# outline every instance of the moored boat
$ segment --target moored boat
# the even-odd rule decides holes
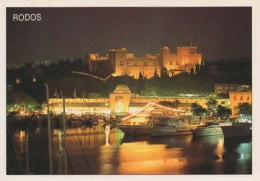
[[[225,138],[240,137],[252,137],[252,123],[242,122],[234,122],[233,121],[232,126],[227,126],[221,127],[223,131],[223,133]]]
[[[117,129],[118,127],[122,132],[123,130],[124,134],[133,135],[148,135],[149,133],[149,128],[150,130],[152,126],[144,125],[117,125]]]
[[[178,133],[177,129],[173,126],[166,125],[164,126],[158,126],[152,127],[149,131],[149,135],[152,136],[173,136],[178,134]]]
[[[193,136],[198,137],[208,136],[223,135],[223,133],[222,129],[219,125],[218,123],[212,122],[207,122],[206,124],[202,126],[198,126],[196,129],[192,130],[192,132]]]

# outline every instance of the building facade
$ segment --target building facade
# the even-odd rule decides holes
[[[236,117],[240,116],[238,115],[238,111],[237,106],[239,106],[239,104],[246,103],[250,104],[251,106],[252,104],[252,92],[250,91],[246,92],[231,92],[229,93],[230,101],[230,108],[232,112],[232,117]]]
[[[244,92],[247,91],[251,90],[251,89],[250,85],[233,84],[232,84],[216,84],[214,85],[215,89],[215,94],[229,94],[229,92],[244,91]]]
[[[183,72],[190,72],[191,68],[195,71],[196,64],[201,65],[202,58],[201,54],[197,53],[197,47],[192,46],[188,47],[177,47],[177,54],[171,53],[171,52],[169,47],[165,46],[165,47],[161,48],[160,53],[155,55],[148,54],[144,57],[137,57],[132,53],[127,52],[126,48],[117,49],[113,49],[109,50],[108,54],[104,56],[100,56],[99,54],[89,54],[88,59],[89,65],[89,71],[91,72],[95,70],[94,68],[97,62],[105,61],[109,61],[113,67],[115,76],[128,75],[133,77],[136,79],[138,79],[141,73],[144,78],[149,79],[156,75],[160,77],[162,69],[165,68],[167,71],[169,76],[173,76],[179,74]]]
[[[214,85],[215,89],[215,94],[229,94],[229,92],[236,91],[240,90],[241,85],[239,84],[216,84]]]
[[[157,103],[164,101],[169,102],[180,102],[177,109],[182,109],[190,112],[190,107],[192,103],[196,103],[201,105],[202,107],[207,108],[207,104],[206,104],[209,99],[208,97],[148,97],[140,96],[131,92],[127,85],[118,85],[113,93],[110,94],[109,98],[74,98],[66,99],[65,102],[66,112],[73,114],[80,114],[84,113],[97,114],[102,113],[106,114],[115,113],[133,113],[139,110],[148,104],[152,102]],[[52,98],[48,100],[50,104],[50,110],[54,113],[59,114],[63,111],[62,102],[63,100],[60,98]],[[216,99],[217,103],[225,107],[229,107],[229,99],[220,98]]]

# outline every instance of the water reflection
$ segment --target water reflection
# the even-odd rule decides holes
[[[224,139],[223,136],[214,136],[199,138],[193,138],[192,135],[186,135],[171,137],[128,136],[123,134],[119,129],[112,128],[108,125],[102,126],[71,128],[67,128],[66,145],[64,143],[63,131],[59,129],[52,130],[53,159],[54,173],[57,174],[227,174],[250,174],[252,169],[252,143],[250,139],[245,140],[237,139]],[[13,130],[13,134],[16,146],[21,157],[25,158],[23,164],[29,173],[42,174],[48,174],[48,154],[47,133],[44,127],[39,127],[31,130]],[[86,154],[87,160],[83,159]]]
[[[105,130],[106,140],[106,144],[104,145],[110,145],[109,142],[110,129],[110,125],[106,125]]]

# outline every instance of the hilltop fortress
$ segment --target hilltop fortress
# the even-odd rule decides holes
[[[117,49],[113,49],[109,50],[107,55],[101,56],[98,54],[88,54],[87,59],[89,66],[89,72],[93,72],[97,70],[99,63],[107,61],[106,62],[112,65],[114,70],[114,76],[128,75],[133,77],[136,79],[138,79],[141,73],[144,78],[149,79],[156,75],[160,77],[164,67],[167,71],[169,76],[174,76],[179,74],[183,72],[190,72],[191,68],[195,69],[196,64],[201,65],[202,58],[201,54],[197,53],[197,47],[193,46],[183,47],[177,47],[177,54],[171,53],[171,52],[169,47],[166,46],[160,49],[160,53],[154,55],[148,54],[144,57],[137,57],[132,53],[127,52],[126,48]]]

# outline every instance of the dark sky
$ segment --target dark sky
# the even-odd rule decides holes
[[[251,57],[252,31],[251,7],[234,7],[218,8],[214,8],[30,8],[7,8],[7,64],[9,65],[26,62],[32,60],[55,60],[73,57],[82,57],[88,52],[106,54],[108,49],[124,47],[138,56],[144,56],[149,42],[151,53],[158,53],[160,48],[166,45],[170,47],[172,52],[176,52],[176,47],[183,45],[190,45],[190,37],[193,36],[193,42],[202,54],[204,60],[211,60],[235,58],[244,58]],[[41,22],[15,22],[11,20],[14,13],[41,13]]]

